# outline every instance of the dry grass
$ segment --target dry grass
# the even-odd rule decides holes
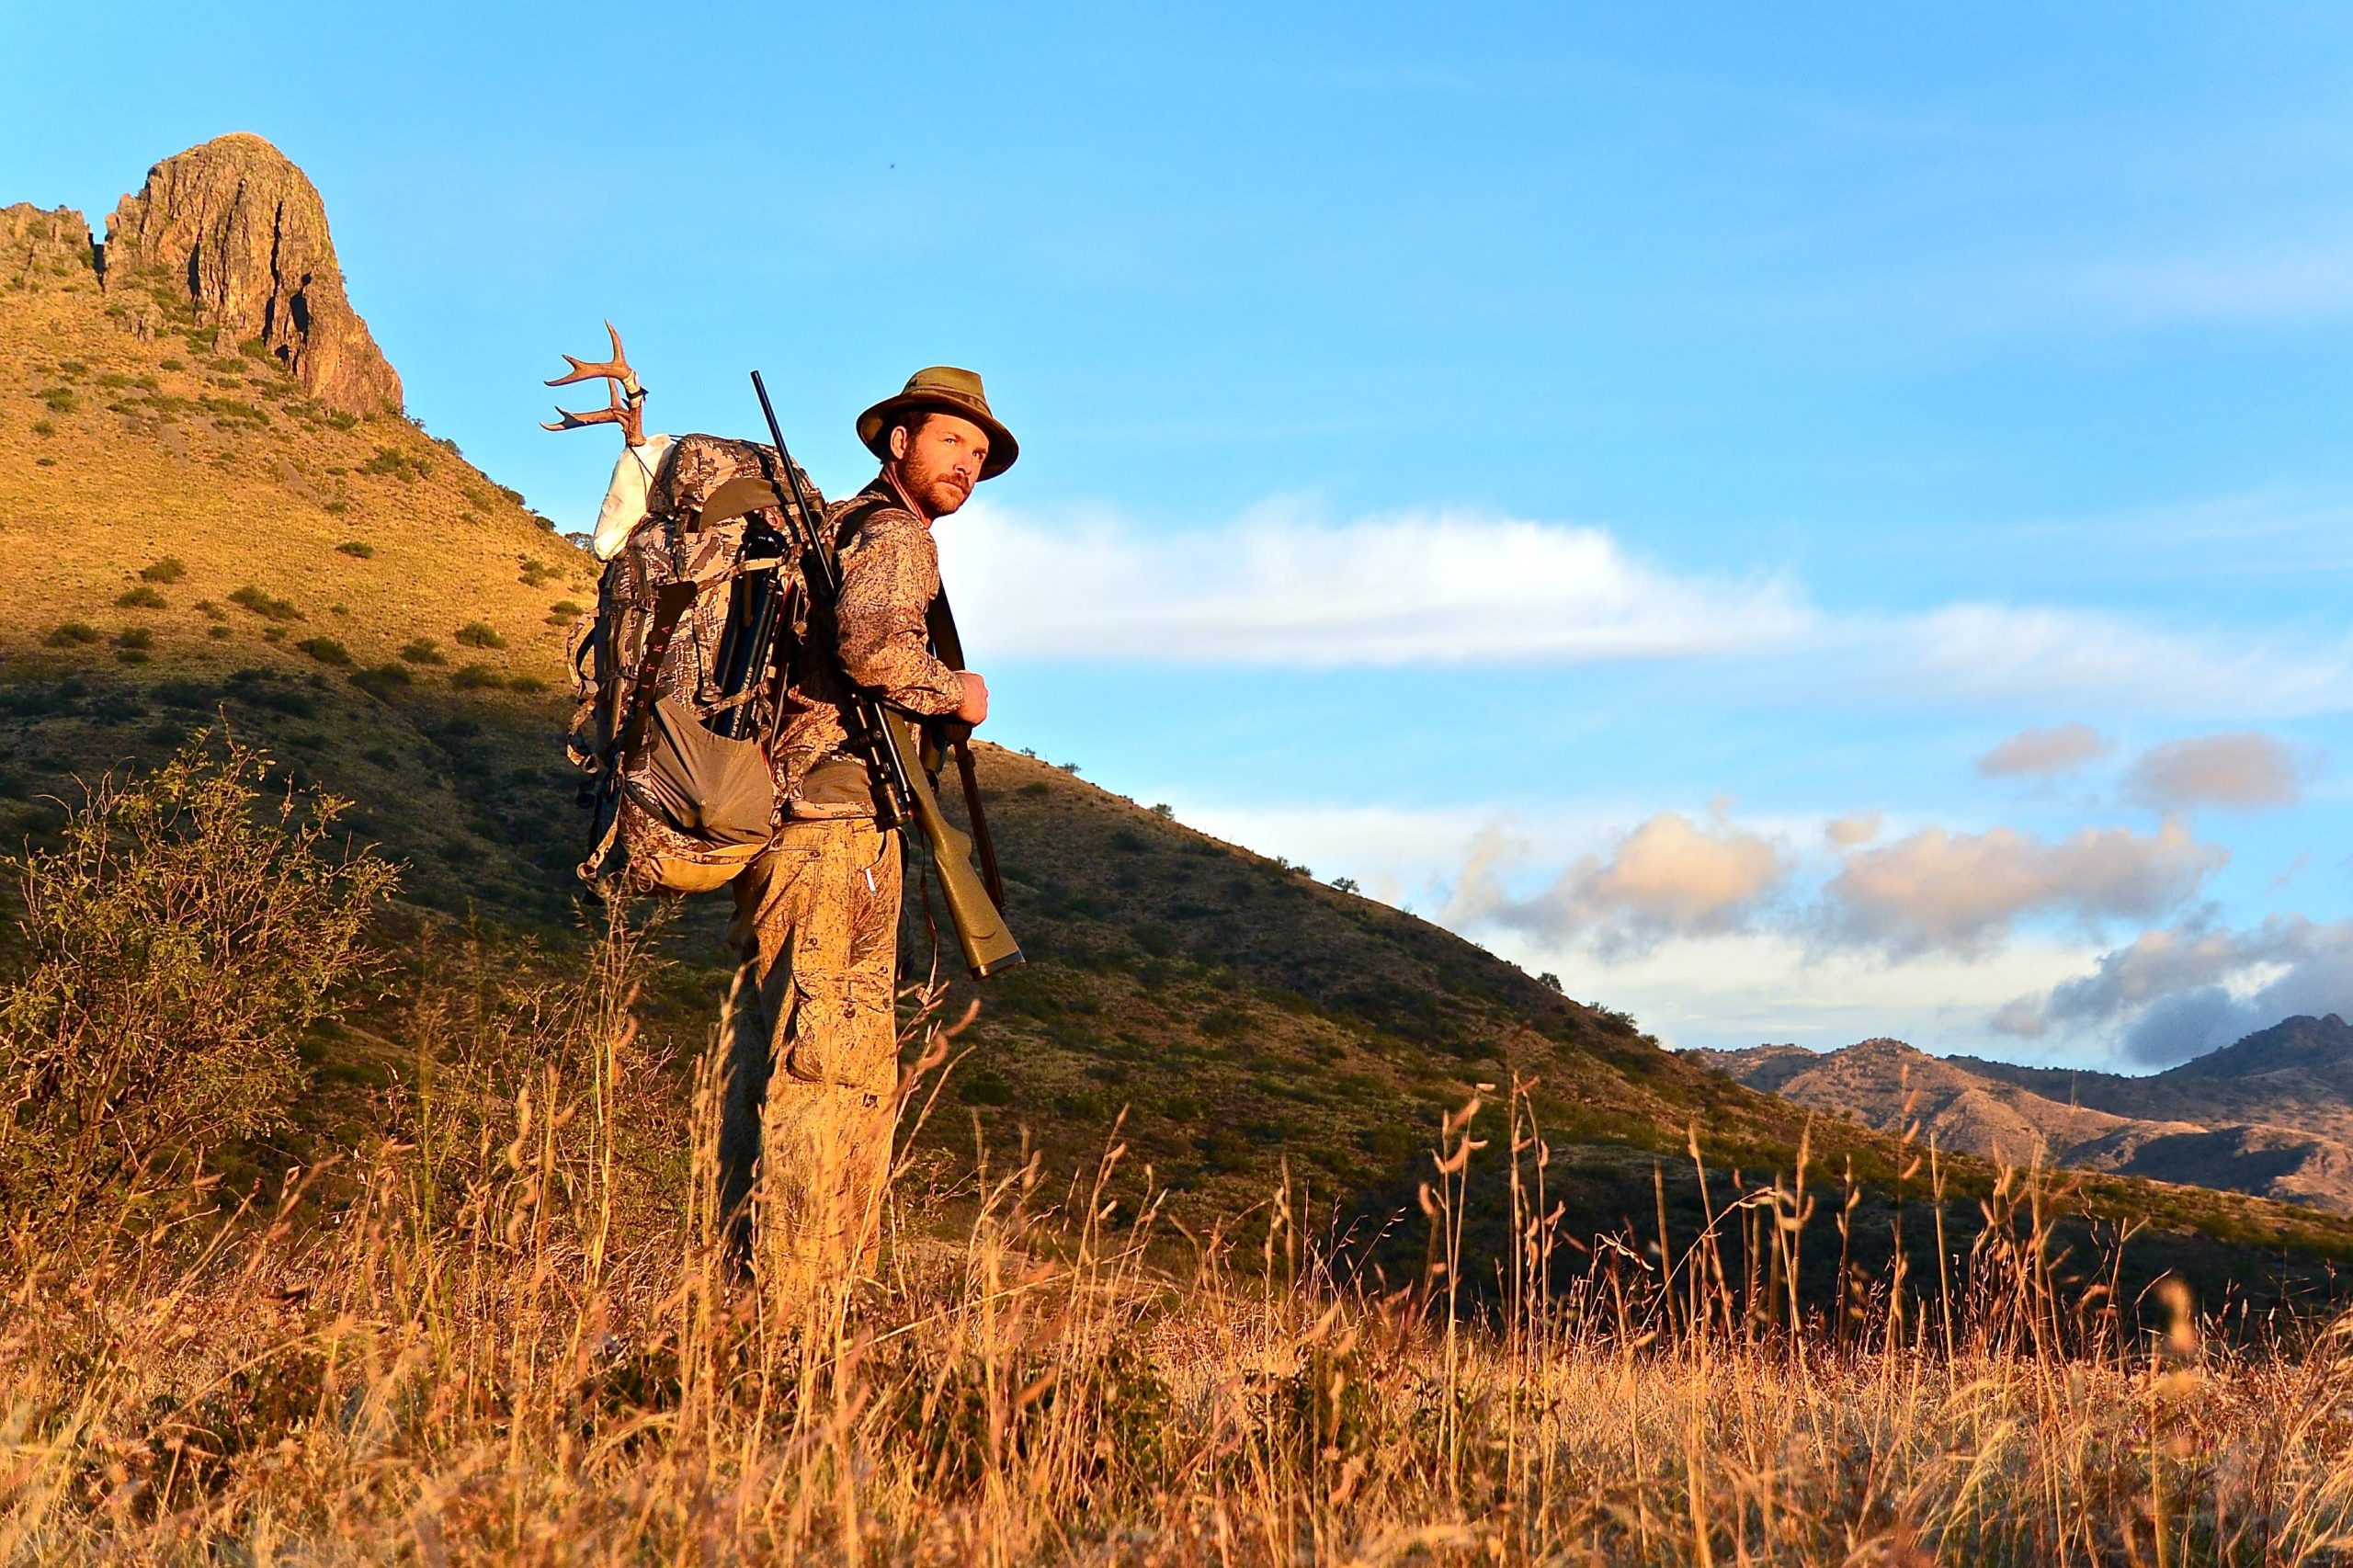
[[[1600,1243],[1591,1268],[1562,1273],[1540,1136],[1511,1095],[1511,1146],[1489,1149],[1449,1118],[1425,1192],[1438,1255],[1418,1288],[1375,1294],[1279,1191],[1247,1246],[1218,1233],[1189,1238],[1189,1267],[1149,1266],[1162,1217],[1109,1201],[1118,1147],[1086,1181],[1059,1187],[1018,1158],[949,1193],[903,1169],[888,1209],[881,1278],[849,1291],[766,1292],[732,1279],[712,1213],[715,1083],[704,1069],[690,1113],[656,1089],[631,1017],[642,953],[621,931],[575,985],[529,991],[463,972],[412,999],[416,1066],[385,1099],[389,1138],[338,1172],[301,1174],[266,1208],[66,1235],[15,1234],[0,1334],[0,1548],[7,1561],[769,1561],[957,1562],[2299,1562],[2343,1561],[2353,1547],[2353,1348],[2344,1326],[2287,1324],[2222,1344],[2173,1295],[2170,1325],[2144,1335],[2105,1294],[2058,1295],[2038,1181],[2014,1177],[1991,1200],[1993,1224],[1942,1296],[1881,1278],[1828,1316],[1799,1298],[1802,1185],[1733,1194],[1665,1274],[1632,1238]],[[1506,1183],[1521,1221],[1501,1292],[1476,1313],[1449,1265],[1473,1187]],[[914,996],[907,1119],[925,1113],[958,1032]],[[1733,1232],[1757,1241],[1761,1276],[1727,1277]]]

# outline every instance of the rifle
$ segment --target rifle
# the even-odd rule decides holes
[[[1025,960],[987,884],[973,866],[973,840],[949,821],[940,808],[914,722],[883,703],[873,692],[854,687],[845,713],[848,744],[866,762],[875,788],[879,821],[884,829],[911,826],[926,840],[967,966],[977,980]],[[750,376],[781,466],[790,505],[778,506],[795,533],[808,582],[830,602],[839,604],[841,569],[805,495],[758,370]],[[969,754],[959,740],[960,767],[976,809],[977,798]]]

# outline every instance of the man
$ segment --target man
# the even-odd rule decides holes
[[[1012,466],[1018,445],[991,412],[977,374],[935,366],[859,416],[857,433],[882,464],[872,483],[828,513],[843,571],[839,607],[800,605],[796,650],[771,755],[786,819],[772,843],[735,881],[737,979],[731,1003],[732,1072],[722,1135],[722,1195],[744,1246],[744,1199],[755,1197],[754,1267],[765,1284],[788,1292],[822,1281],[848,1285],[873,1256],[896,1108],[895,988],[902,857],[900,835],[881,831],[868,767],[846,746],[844,678],[910,715],[977,726],[988,714],[988,691],[981,676],[948,666],[928,643],[926,615],[941,590],[932,525],[960,509],[977,483]]]

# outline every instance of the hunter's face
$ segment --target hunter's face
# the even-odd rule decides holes
[[[958,511],[979,481],[989,449],[987,433],[975,424],[954,415],[934,413],[925,419],[911,439],[904,427],[892,431],[892,447],[903,486],[931,518],[945,517]]]

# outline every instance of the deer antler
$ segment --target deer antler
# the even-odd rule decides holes
[[[601,377],[609,382],[608,404],[605,408],[577,413],[558,408],[559,423],[542,425],[543,429],[557,431],[608,423],[620,425],[626,443],[632,448],[643,444],[642,408],[646,392],[627,362],[619,332],[608,319],[606,324],[612,348],[612,358],[607,361],[585,361],[566,354],[562,356],[572,368],[569,373],[544,383],[551,388]]]

